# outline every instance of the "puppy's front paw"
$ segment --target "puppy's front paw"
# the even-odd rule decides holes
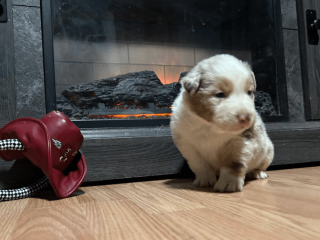
[[[241,191],[243,190],[244,180],[242,177],[238,177],[231,175],[227,175],[229,176],[221,176],[216,184],[215,183],[214,189],[215,191],[224,192],[232,192]]]
[[[253,171],[249,173],[248,173],[246,177],[250,179],[264,179],[268,177],[268,174],[267,176],[266,172],[258,170],[255,170]]]
[[[204,177],[199,177],[197,176],[193,183],[193,185],[199,187],[203,187],[214,186],[216,184],[217,180],[216,181],[216,176]]]

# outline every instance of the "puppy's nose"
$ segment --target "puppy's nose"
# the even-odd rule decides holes
[[[249,122],[251,119],[251,115],[249,114],[238,114],[237,116],[239,123],[240,123],[244,124]]]

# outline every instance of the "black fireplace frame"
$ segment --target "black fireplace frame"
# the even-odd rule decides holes
[[[54,59],[53,40],[52,13],[52,7],[51,0],[41,0],[43,47],[45,89],[46,103],[46,113],[56,110],[56,100],[55,77]],[[263,120],[266,122],[287,122],[289,118],[287,88],[285,66],[284,51],[282,29],[282,22],[281,15],[280,0],[271,0],[273,5],[273,13],[275,28],[276,54],[276,62],[278,82],[277,84],[278,88],[278,94],[279,108],[281,115],[279,116],[263,116]],[[139,120],[72,120],[79,128],[93,128],[116,127],[141,127],[164,126],[169,125],[171,119],[155,119],[151,120],[147,119]]]

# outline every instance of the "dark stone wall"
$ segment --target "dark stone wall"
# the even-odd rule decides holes
[[[21,6],[37,7],[40,7],[40,0],[13,0],[13,4],[16,6],[20,5]]]
[[[14,5],[12,10],[13,14],[14,51],[15,63],[16,101],[16,117],[35,117],[39,118],[46,114],[45,105],[45,97],[43,65],[42,39],[41,24],[41,15],[39,7],[34,7],[35,3],[40,1],[26,1],[26,2],[34,5],[30,6],[26,6]],[[14,1],[18,3],[22,1]]]
[[[39,118],[46,114],[45,103],[45,95],[43,62],[41,19],[40,0],[8,0],[8,22],[0,26],[0,102],[0,127],[6,123],[16,118],[23,117],[34,117]]]

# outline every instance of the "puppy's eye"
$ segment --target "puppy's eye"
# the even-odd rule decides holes
[[[247,93],[248,95],[252,95],[253,91],[249,90]]]
[[[216,96],[218,98],[225,98],[225,96],[223,92],[219,92],[221,93],[217,93]]]

